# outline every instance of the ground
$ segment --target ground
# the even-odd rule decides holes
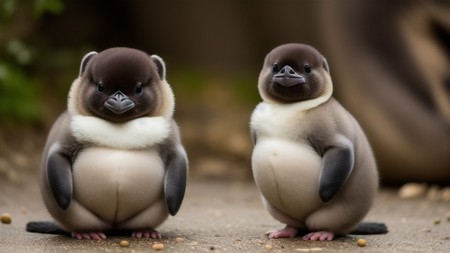
[[[152,252],[152,243],[161,242],[164,246],[163,252],[311,252],[315,251],[328,252],[450,252],[450,222],[447,216],[450,209],[450,202],[429,200],[425,198],[411,199],[402,199],[398,197],[398,188],[382,188],[374,206],[365,220],[386,223],[389,228],[389,233],[385,235],[357,236],[345,236],[329,242],[317,242],[303,241],[300,237],[292,239],[269,239],[263,234],[269,230],[283,227],[283,225],[272,219],[262,206],[256,187],[251,180],[224,180],[202,176],[192,176],[189,180],[185,200],[178,214],[174,217],[170,217],[159,229],[164,239],[133,239],[129,237],[110,237],[102,241],[84,241],[62,236],[36,234],[25,232],[25,225],[28,221],[45,220],[51,219],[44,206],[40,196],[36,175],[31,173],[22,176],[22,180],[14,181],[0,178],[0,213],[9,212],[13,218],[11,224],[0,224],[0,252]],[[357,246],[358,238],[363,238],[368,242],[364,248]],[[120,247],[119,242],[126,239],[129,243],[129,247]]]

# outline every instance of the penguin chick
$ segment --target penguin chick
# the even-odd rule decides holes
[[[310,46],[301,44],[286,44],[275,48],[266,57],[258,82],[259,93],[263,100],[252,113],[250,125],[254,146],[252,157],[252,168],[255,181],[260,192],[265,206],[271,215],[280,222],[286,224],[286,228],[268,232],[270,238],[295,237],[302,230],[310,231],[303,238],[307,240],[331,240],[337,235],[347,234],[358,225],[370,209],[378,188],[378,174],[375,159],[365,134],[355,119],[332,97],[333,86],[327,61],[317,50]],[[377,231],[382,234],[387,231]]]
[[[99,53],[93,52],[89,53],[82,59],[79,76],[73,83],[68,97],[68,110],[61,115],[51,129],[44,150],[40,181],[43,198],[49,212],[63,229],[55,232],[66,231],[79,239],[105,239],[105,232],[118,231],[131,231],[133,237],[143,237],[162,238],[155,229],[170,215],[175,215],[179,209],[184,196],[188,169],[187,155],[180,141],[178,126],[172,118],[174,109],[174,97],[171,89],[165,78],[165,65],[162,59],[155,55],[150,56],[141,51],[128,48],[111,48]],[[32,232],[51,233],[52,229],[59,227],[47,222],[32,222],[27,225],[27,230]]]

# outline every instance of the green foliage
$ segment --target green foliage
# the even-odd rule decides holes
[[[0,61],[0,119],[4,119],[9,118],[16,121],[24,122],[35,121],[39,115],[39,109],[36,94],[37,90],[33,80],[20,68],[22,67],[6,62]]]
[[[64,3],[60,0],[35,0],[34,9],[35,18],[36,17],[40,17],[42,14],[47,12],[53,14],[60,14],[64,7]]]
[[[190,96],[194,96],[199,94],[202,89],[207,85],[207,78],[199,71],[194,69],[184,68],[180,68],[178,69],[174,69],[169,71],[168,76],[168,80],[171,85],[177,90],[181,93]]]
[[[2,0],[2,2],[0,4],[0,20],[3,21],[4,21],[10,18],[14,12],[16,8],[18,1],[16,0]]]
[[[248,75],[242,75],[235,78],[234,77],[233,84],[234,82],[233,90],[236,97],[244,104],[253,106],[259,102],[261,101],[261,99],[258,92],[257,84],[258,80],[257,79],[257,75],[254,73],[252,73]]]
[[[0,108],[0,121],[9,120],[24,122],[32,122],[38,119],[41,111],[39,105],[38,94],[45,80],[36,75],[36,70],[39,69],[41,63],[36,61],[36,52],[44,48],[38,48],[35,42],[38,35],[34,34],[32,29],[23,29],[23,27],[32,27],[34,22],[38,22],[44,13],[57,14],[62,12],[64,5],[61,0],[31,0],[27,1],[17,0],[2,0],[0,3]],[[24,18],[24,13],[32,19]],[[22,15],[15,15],[20,12]]]

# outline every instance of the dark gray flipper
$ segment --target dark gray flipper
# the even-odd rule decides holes
[[[358,226],[350,232],[349,233],[349,234],[358,235],[365,235],[380,234],[384,234],[388,233],[388,229],[386,225],[383,223],[367,222],[363,222],[359,224],[358,225]]]
[[[69,159],[59,152],[55,152],[50,154],[47,161],[47,165],[46,169],[48,182],[52,193],[58,205],[62,210],[66,210],[69,206],[72,199],[73,188],[72,181],[72,174],[71,167]]]
[[[34,233],[52,234],[69,236],[72,235],[68,232],[62,229],[60,226],[53,222],[28,222],[26,226],[26,231]]]
[[[32,222],[28,222],[26,226],[26,230],[27,232],[36,233],[49,234],[58,235],[71,236],[71,233],[63,229],[57,224],[53,222],[45,221],[37,221]],[[108,236],[130,236],[132,232],[132,231],[124,229],[118,229],[116,230],[112,230],[104,231],[104,234]]]
[[[171,215],[175,215],[178,211],[180,207],[184,197],[186,187],[187,175],[187,159],[184,153],[179,151],[170,155],[167,164],[164,185],[165,201]]]
[[[335,146],[329,149],[324,153],[323,160],[323,166],[321,170],[319,188],[319,193],[320,197],[323,202],[328,202],[335,196],[338,191],[344,184],[350,175],[354,165],[354,153],[353,146],[350,144],[346,145],[343,145],[339,147]]]

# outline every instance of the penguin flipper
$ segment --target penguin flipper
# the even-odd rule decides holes
[[[183,148],[180,146],[178,151],[168,157],[170,157],[168,161],[166,171],[164,185],[165,201],[171,215],[174,216],[178,211],[180,207],[184,197],[186,186],[188,165],[187,158]]]
[[[70,162],[62,153],[58,152],[54,152],[49,155],[46,169],[48,182],[50,186],[51,191],[58,205],[62,210],[66,210],[69,206],[72,199],[72,193],[73,189],[72,182],[72,174]]]
[[[70,233],[64,230],[54,222],[28,222],[26,226],[26,231],[34,233],[52,234],[59,235],[63,235],[70,236]]]
[[[324,153],[323,160],[323,165],[321,170],[319,188],[319,193],[320,197],[323,202],[328,202],[335,196],[338,191],[344,184],[350,175],[354,165],[354,152],[353,145],[348,141],[347,141],[338,146],[334,146],[330,148]]]
[[[363,222],[359,224],[358,224],[356,228],[349,232],[349,234],[358,235],[365,235],[380,234],[384,234],[388,233],[388,229],[386,225],[383,223],[367,222]]]

